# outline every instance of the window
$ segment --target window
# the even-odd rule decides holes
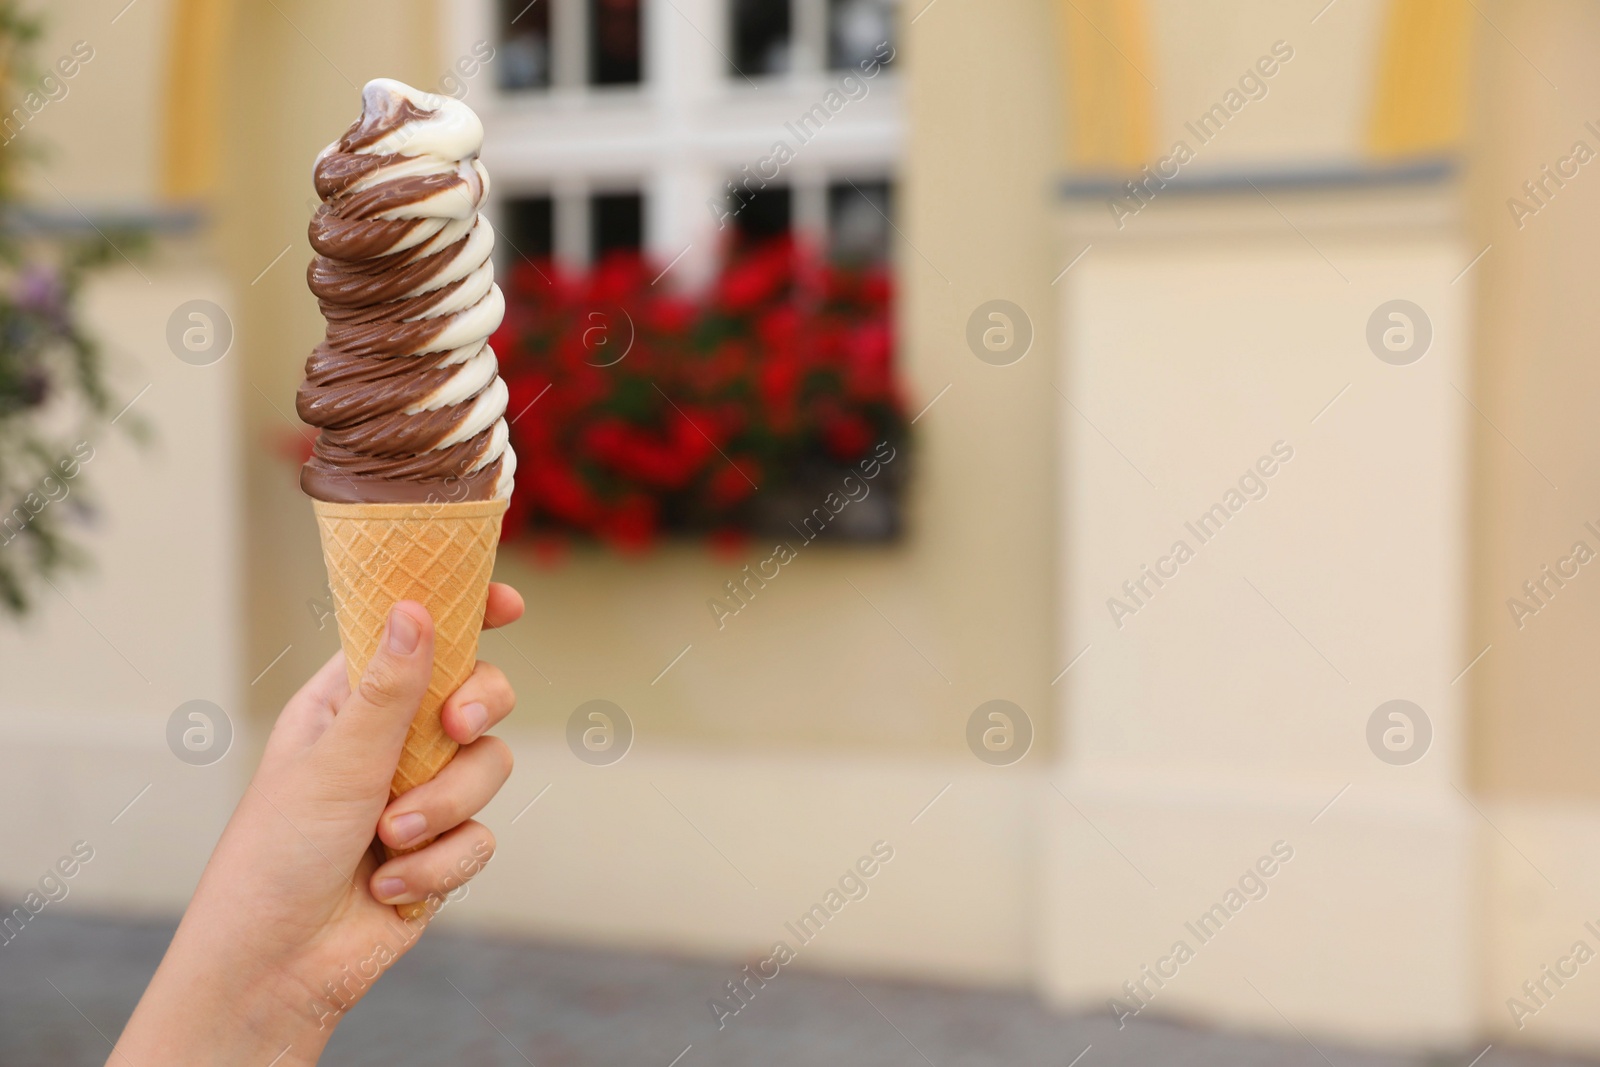
[[[884,57],[893,54],[895,11],[896,4],[891,0],[829,0],[828,32],[829,36],[829,66],[834,69],[860,69],[875,62],[885,64]]]
[[[785,235],[790,231],[792,224],[792,193],[788,187],[774,186],[746,195],[736,194],[732,197],[729,207],[734,216],[735,230],[741,239],[747,241],[761,241]]]
[[[511,257],[518,259],[525,258],[537,261],[550,258],[554,251],[554,201],[549,195],[508,199],[505,203],[501,231],[501,235],[509,246],[507,250]]]
[[[831,182],[828,189],[828,237],[830,254],[840,261],[860,263],[882,263],[888,261],[890,249],[892,206],[891,184],[887,181],[845,181]]]
[[[899,447],[909,422],[897,386],[893,261],[909,250],[892,227],[906,130],[902,79],[880,76],[897,44],[892,37],[928,0],[449,0],[452,55],[486,36],[497,46],[493,90],[479,99],[496,190],[487,210],[499,232],[497,259],[511,311],[503,328],[517,339],[500,353],[507,383],[533,384],[518,411],[548,385],[574,403],[541,402],[510,428],[529,465],[564,464],[575,479],[519,484],[521,529],[611,540],[746,530],[789,536],[880,441]],[[905,467],[884,463],[871,495],[828,524],[826,536],[857,540],[892,539],[900,528]],[[571,359],[575,344],[597,355],[596,304],[610,298],[625,312],[638,300],[665,313],[629,326],[645,343],[631,358]],[[702,409],[719,419],[718,456],[696,432]],[[661,27],[685,48],[651,37]]]
[[[885,65],[885,58],[893,55],[898,0],[729,0],[731,76],[780,75],[795,71],[816,73],[822,66],[835,70],[861,70],[866,66]]]
[[[841,177],[824,183],[802,182],[794,186],[738,187],[726,194],[729,214],[726,219],[741,242],[759,242],[796,233],[819,243],[833,260],[850,265],[880,265],[888,262],[892,246],[893,186],[887,179]]]
[[[512,91],[548,88],[552,83],[550,16],[551,1],[545,0],[498,0],[500,47],[498,59],[501,89]]]
[[[633,85],[641,82],[641,58],[642,46],[640,0],[588,0],[589,16],[589,61],[588,82],[592,85]]]
[[[637,253],[643,249],[644,221],[644,200],[640,193],[605,193],[592,195],[590,204],[591,257],[596,261],[610,253],[623,252]]]
[[[590,86],[629,86],[641,83],[643,50],[641,0],[495,0],[499,43],[499,87],[509,92]]]
[[[644,253],[645,217],[645,196],[637,191],[624,191],[602,186],[602,191],[571,190],[554,193],[512,193],[500,200],[496,220],[498,240],[497,254],[507,270],[525,259],[536,261],[555,259],[574,269],[593,264],[611,253]]]
[[[733,0],[730,20],[732,27],[732,74],[749,76],[782,74],[790,70],[791,14],[789,0]]]

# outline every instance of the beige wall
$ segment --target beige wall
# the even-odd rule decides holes
[[[41,72],[72,52],[74,45],[81,41],[93,49],[93,56],[74,77],[64,80],[66,95],[45,105],[6,152],[25,146],[38,153],[43,166],[31,172],[28,183],[40,204],[48,210],[71,212],[62,195],[86,210],[96,207],[147,207],[159,192],[160,117],[163,112],[165,65],[155,57],[165,57],[174,5],[168,0],[142,0],[123,11],[128,0],[88,0],[75,4],[35,3],[27,5],[42,16],[45,32],[34,53]]]
[[[1600,552],[1600,538],[1582,526],[1588,520],[1600,528],[1600,446],[1600,363],[1595,359],[1600,310],[1593,297],[1600,226],[1600,170],[1589,164],[1519,230],[1505,203],[1546,164],[1554,165],[1580,139],[1600,152],[1600,138],[1583,124],[1600,116],[1588,103],[1600,92],[1600,72],[1591,61],[1600,42],[1600,12],[1587,3],[1490,4],[1486,14],[1516,39],[1517,49],[1491,34],[1481,43],[1472,155],[1473,249],[1494,245],[1477,267],[1479,347],[1476,397],[1485,417],[1475,422],[1475,559],[1472,574],[1474,650],[1493,645],[1473,673],[1475,774],[1482,788],[1503,795],[1558,798],[1600,796],[1593,760],[1600,749],[1600,677],[1594,669],[1600,621],[1600,572],[1591,564],[1518,629],[1505,602],[1582,540]]]
[[[1251,102],[1215,141],[1198,149],[1192,173],[1284,164],[1289,159],[1301,164],[1348,159],[1360,153],[1366,140],[1368,112],[1387,0],[1341,0],[1336,11],[1310,24],[1310,14],[1280,0],[1232,0],[1223,4],[1198,4],[1188,0],[1140,0],[1147,11],[1151,46],[1149,77],[1160,89],[1153,93],[1157,114],[1155,144],[1163,156],[1178,138],[1197,144],[1183,123],[1197,120],[1279,40],[1293,49],[1293,57],[1266,81],[1266,96]]]
[[[1592,58],[1600,44],[1600,11],[1572,1],[1533,5],[1500,2],[1484,5],[1484,13],[1516,41],[1516,50],[1492,36],[1481,46],[1472,128],[1470,217],[1475,248],[1493,245],[1478,266],[1476,398],[1485,416],[1475,420],[1472,648],[1492,647],[1474,671],[1473,772],[1495,830],[1485,844],[1485,970],[1481,999],[1488,1026],[1514,1040],[1592,1050],[1600,1039],[1600,992],[1576,982],[1531,1017],[1513,1018],[1507,998],[1525,998],[1521,986],[1581,937],[1600,886],[1595,755],[1600,749],[1600,679],[1595,670],[1600,598],[1591,562],[1518,627],[1506,603],[1514,596],[1535,607],[1520,587],[1569,554],[1577,540],[1600,552],[1600,539],[1584,523],[1600,526],[1600,432],[1593,417],[1600,403],[1595,341],[1600,319],[1593,297],[1600,229],[1600,185],[1591,162],[1518,225],[1506,203],[1511,197],[1536,207],[1521,186],[1570,153],[1576,140],[1600,152],[1600,136],[1586,127],[1600,83]]]

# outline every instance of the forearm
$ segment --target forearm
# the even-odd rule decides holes
[[[305,1067],[316,1063],[333,1032],[335,1020],[312,1011],[313,997],[293,979],[249,959],[236,959],[233,966],[219,970],[215,944],[206,949],[208,933],[186,919],[113,1052],[107,1067],[153,1064],[176,1067],[232,1067],[239,1064],[279,1067]]]

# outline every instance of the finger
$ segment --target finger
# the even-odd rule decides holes
[[[448,698],[442,711],[443,725],[448,736],[463,745],[473,742],[508,715],[515,706],[515,694],[505,674],[493,665],[479,661],[470,677]]]
[[[423,849],[398,857],[378,867],[368,883],[374,897],[383,904],[396,905],[442,898],[468,881],[485,866],[494,853],[494,837],[487,827],[475,821],[467,821]]]
[[[392,802],[379,823],[379,836],[385,844],[395,849],[409,848],[454,829],[483,809],[507,781],[513,768],[513,758],[509,746],[497,737],[485,737],[460,749],[454,759],[443,768],[435,778],[409,791]]]
[[[391,610],[376,651],[353,692],[345,699],[324,738],[335,762],[347,758],[351,765],[371,763],[376,752],[388,761],[391,774],[407,730],[426,691],[432,672],[434,628],[425,608],[414,601],[400,601]]]
[[[343,652],[334,654],[286,704],[273,727],[267,744],[269,752],[306,750],[321,736],[331,722],[336,708],[349,694]]]
[[[524,601],[521,595],[512,587],[503,583],[490,583],[488,590],[483,628],[491,629],[503,626],[515,621],[524,614]]]

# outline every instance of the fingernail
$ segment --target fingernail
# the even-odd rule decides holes
[[[476,738],[487,726],[489,717],[488,709],[483,703],[472,702],[461,707],[460,714],[462,720],[469,733]]]
[[[391,610],[388,620],[388,646],[390,651],[400,655],[409,655],[416,650],[420,640],[420,628],[411,616],[395,608]]]
[[[409,812],[392,818],[390,823],[392,836],[396,839],[399,847],[405,847],[423,835],[426,829],[426,819],[423,814],[416,812]]]
[[[406,886],[403,880],[396,878],[386,878],[378,881],[374,888],[375,894],[380,902],[386,904],[397,904],[402,902],[401,898],[406,895]]]

